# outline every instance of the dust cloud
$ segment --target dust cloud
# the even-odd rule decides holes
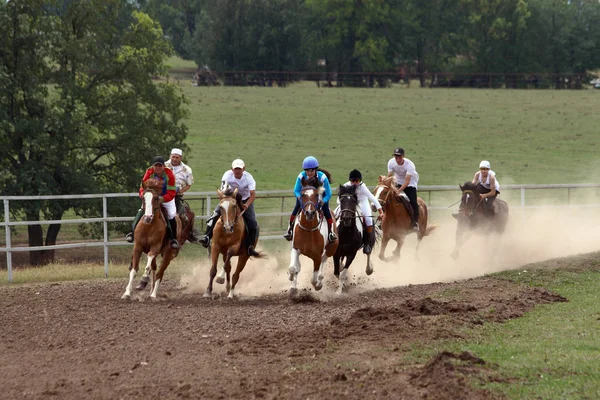
[[[473,234],[464,244],[457,259],[451,257],[455,242],[456,221],[447,213],[443,215],[433,215],[432,221],[438,228],[422,240],[417,253],[416,248],[417,240],[414,234],[408,236],[402,248],[400,258],[388,263],[378,260],[379,244],[375,248],[371,257],[375,273],[367,278],[365,273],[366,257],[360,253],[351,265],[348,282],[351,293],[378,288],[466,279],[504,270],[519,268],[529,263],[600,250],[600,207],[542,207],[521,209],[512,205],[511,214],[505,233],[501,237]],[[287,279],[287,268],[289,264],[289,243],[281,240],[276,251],[267,258],[250,260],[241,275],[236,291],[240,296],[257,296],[288,291],[290,283]],[[298,289],[310,289],[320,300],[325,300],[334,294],[337,281],[333,274],[333,259],[327,261],[324,289],[316,293],[310,284],[312,261],[301,255],[302,269],[299,276]],[[191,267],[191,273],[182,277],[181,284],[191,293],[203,293],[208,283],[209,267],[207,260]],[[390,241],[385,255],[391,256],[396,242]],[[224,292],[224,286],[214,283],[214,292]],[[238,258],[234,258],[234,268]]]

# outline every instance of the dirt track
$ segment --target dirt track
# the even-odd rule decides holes
[[[208,300],[197,294],[188,294],[171,278],[160,288],[165,296],[158,302],[120,300],[126,281],[100,281],[0,288],[2,339],[0,343],[0,397],[8,399],[61,399],[210,398],[261,399],[284,398],[300,399],[429,398],[490,398],[492,394],[468,385],[464,375],[481,380],[497,379],[484,361],[469,354],[440,353],[425,365],[411,365],[404,356],[414,344],[432,344],[439,339],[461,337],[461,329],[488,321],[498,322],[517,317],[537,304],[565,300],[542,289],[527,288],[492,278],[479,278],[455,283],[419,285],[351,294],[321,302],[306,291],[293,300],[284,294],[230,301],[223,298]],[[148,298],[148,290],[140,298]]]

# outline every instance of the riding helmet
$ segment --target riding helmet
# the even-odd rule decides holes
[[[349,180],[357,179],[361,181],[362,181],[362,175],[360,171],[356,169],[353,169],[349,174]]]
[[[313,169],[318,168],[319,164],[317,159],[316,158],[312,156],[308,156],[303,160],[302,167],[304,169]]]
[[[161,156],[157,156],[152,160],[152,164],[151,165],[153,166],[157,164],[164,165],[165,163],[165,161],[163,157]]]
[[[479,166],[479,168],[485,168],[490,169],[491,167],[490,162],[486,160],[485,160],[481,161],[481,162]]]

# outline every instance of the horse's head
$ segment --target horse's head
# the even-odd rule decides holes
[[[480,203],[479,192],[476,185],[469,181],[462,185],[458,185],[462,193],[460,205],[459,210],[459,216],[468,217],[468,218],[472,217],[475,213]]]
[[[241,206],[241,197],[238,192],[237,187],[232,191],[223,192],[220,190],[217,191],[220,199],[219,206],[221,213],[221,219],[225,233],[233,233],[238,220],[241,214],[242,207]]]
[[[162,189],[162,182],[159,180],[151,178],[144,182],[143,181],[142,187],[144,188],[142,196],[143,203],[142,208],[145,210],[143,219],[143,223],[149,224],[152,221],[155,210],[159,209],[160,206],[159,201],[159,195]]]
[[[377,199],[381,206],[385,208],[385,206],[393,197],[393,187],[394,177],[389,177],[381,175],[378,180],[378,185],[374,189],[373,194]]]
[[[317,206],[319,199],[319,188],[315,186],[305,185],[305,179],[302,180],[303,187],[302,187],[300,200],[302,212],[308,221],[312,220],[316,217],[317,213]],[[309,179],[308,182],[316,183],[318,180]]]
[[[358,202],[356,191],[356,186],[353,185],[349,186],[340,185],[338,191],[338,196],[340,203],[340,219],[342,226],[346,228],[350,227],[356,223],[356,209]]]

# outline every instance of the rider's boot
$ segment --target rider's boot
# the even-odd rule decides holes
[[[125,239],[126,241],[130,243],[134,242],[134,232],[137,225],[144,213],[144,210],[140,208],[134,218],[132,225],[132,231],[126,234]]]
[[[364,238],[364,242],[363,253],[368,255],[371,254],[374,242],[374,230],[373,226],[367,226],[366,229]]]
[[[334,230],[332,229],[333,221],[332,219],[328,219],[327,221],[328,231],[328,240],[331,242],[333,242],[337,240],[338,238]]]
[[[261,255],[256,251],[254,247],[254,243],[256,243],[257,229],[250,229],[248,233],[250,237],[249,236],[249,241],[250,243],[247,250],[247,255],[252,256],[257,257]]]
[[[214,226],[215,226],[217,221],[220,216],[220,212],[216,211],[214,211],[207,221],[207,225],[205,234],[199,239],[199,242],[203,247],[208,248],[210,241],[212,237]]]
[[[293,237],[293,233],[295,220],[295,217],[292,217],[290,220],[288,229],[286,233],[282,236],[288,241],[291,241]]]
[[[170,237],[170,245],[172,249],[178,249],[181,247],[180,246],[176,238],[177,232],[177,225],[176,218],[173,218],[169,220],[168,228]]]

